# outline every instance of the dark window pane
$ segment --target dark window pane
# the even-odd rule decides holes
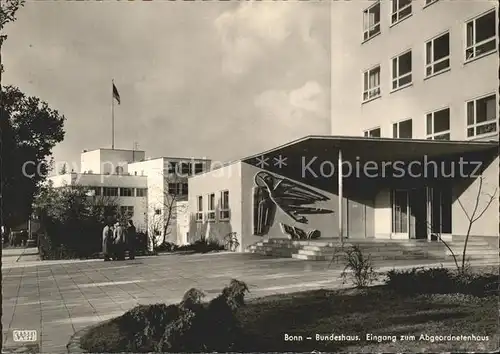
[[[399,123],[399,138],[411,139],[412,137],[412,120],[409,120]]]
[[[476,123],[479,123],[496,119],[495,102],[495,95],[491,96],[480,99],[476,102]]]
[[[438,133],[444,131],[446,131],[450,129],[450,111],[449,109],[445,109],[434,113],[434,133]]]
[[[436,73],[446,69],[450,67],[450,61],[451,60],[447,59],[443,61],[434,65],[433,68],[434,73]]]
[[[398,126],[397,124],[393,124],[393,138],[397,138],[398,136]]]
[[[474,128],[468,128],[467,131],[467,137],[471,137],[474,136]]]
[[[450,52],[449,39],[449,33],[447,33],[442,36],[434,40],[434,46],[433,51],[434,61],[438,60],[445,57],[449,56]]]
[[[476,48],[475,56],[479,55],[492,51],[496,49],[496,39],[492,39],[492,40],[478,46]]]
[[[411,72],[412,68],[412,55],[411,51],[409,52],[404,54],[399,57],[399,67],[398,65],[399,72],[398,72],[400,76],[407,73]]]
[[[398,75],[398,69],[397,62],[397,58],[394,58],[392,61],[392,78],[396,78]]]
[[[406,75],[408,76],[403,77],[400,79],[399,80],[399,86],[403,86],[407,84],[411,83],[412,79],[412,76],[410,75]]]
[[[476,127],[476,135],[480,135],[485,134],[496,132],[497,125],[496,121],[495,123],[492,123],[479,126]]]
[[[370,136],[373,137],[380,137],[381,135],[381,130],[382,129],[378,128],[376,129],[375,129],[370,132]]]
[[[489,13],[476,20],[476,30],[475,39],[476,43],[485,40],[494,36],[496,32],[495,29],[495,10]]]

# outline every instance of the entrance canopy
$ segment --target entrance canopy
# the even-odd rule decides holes
[[[365,160],[381,161],[408,160],[420,159],[424,156],[431,158],[458,155],[466,153],[479,153],[491,150],[498,149],[498,142],[472,141],[456,141],[434,140],[410,139],[373,138],[365,137],[336,136],[307,136],[276,148],[264,152],[260,154],[247,157],[244,161],[271,154],[276,156],[281,154],[285,156],[307,154],[305,155],[312,156],[336,155],[339,150],[342,151],[342,160],[353,162],[358,158]]]
[[[338,213],[339,237],[343,238],[342,225],[342,202],[344,189],[361,191],[371,189],[378,184],[392,185],[401,180],[401,176],[416,181],[423,179],[436,180],[443,177],[448,167],[458,161],[463,160],[473,162],[491,162],[498,154],[498,142],[472,141],[457,141],[406,139],[397,139],[339,136],[307,136],[284,145],[247,158],[242,161],[268,171],[325,191],[334,188],[333,193],[338,194]],[[427,174],[427,164],[421,164],[415,169],[411,162],[419,162],[423,160],[445,162],[438,168],[434,168],[431,172],[436,173],[435,178],[432,173]],[[393,173],[398,171],[395,163],[388,168],[391,173],[385,176],[385,164],[379,162],[400,162],[404,162],[406,173],[398,177]],[[359,175],[355,173],[345,173],[353,171],[352,166],[363,165],[363,172]],[[370,169],[370,176],[364,169],[368,162],[374,162],[375,170]],[[474,173],[477,164],[470,163],[465,167]],[[346,165],[351,165],[351,170],[347,171]],[[466,175],[459,174],[460,179]]]

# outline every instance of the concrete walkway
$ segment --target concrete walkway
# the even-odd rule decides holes
[[[328,268],[328,262],[320,262],[270,258],[253,254],[215,253],[202,255],[167,255],[152,257],[140,257],[133,261],[107,262],[100,260],[70,261],[52,261],[42,262],[28,257],[26,261],[8,259],[16,255],[3,255],[2,264],[3,317],[3,349],[14,351],[21,343],[13,341],[12,331],[16,329],[37,330],[39,350],[44,353],[66,353],[65,346],[73,333],[85,327],[119,315],[139,304],[168,303],[178,302],[187,289],[195,287],[204,291],[209,299],[218,295],[223,287],[233,278],[245,281],[250,287],[250,298],[273,294],[320,288],[338,288],[343,286],[338,278],[343,266],[335,264]],[[380,264],[386,269],[415,266],[415,261],[407,262],[400,261]]]

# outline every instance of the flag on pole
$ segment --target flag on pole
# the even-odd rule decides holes
[[[113,81],[112,85],[113,97],[118,103],[119,104],[121,103],[120,96],[118,91]]]

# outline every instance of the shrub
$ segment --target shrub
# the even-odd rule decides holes
[[[155,251],[160,252],[170,252],[174,251],[179,247],[175,244],[170,242],[164,242],[157,247],[156,246]]]
[[[129,342],[127,346],[127,351],[136,352],[148,352],[155,351],[158,343],[162,336],[168,323],[178,318],[180,313],[179,307],[175,305],[156,304],[154,305],[140,305],[125,313],[122,317],[120,324],[121,330],[129,333]]]
[[[353,246],[345,251],[345,258],[346,264],[341,274],[344,284],[350,279],[355,286],[359,288],[368,286],[378,278],[377,273],[374,271],[372,261],[370,256],[364,256],[361,250],[358,246]]]
[[[459,293],[477,296],[486,296],[498,293],[498,275],[492,274],[476,274],[469,272],[455,271],[442,267],[438,267],[425,269],[421,267],[408,270],[392,270],[387,273],[386,285],[391,289],[398,293],[407,294],[448,294]]]
[[[194,289],[189,290],[185,295],[180,305],[181,313],[177,319],[168,325],[157,349],[158,351],[195,352],[221,352],[231,350],[241,336],[241,328],[236,315],[236,310],[244,304],[244,297],[248,290],[247,284],[233,279],[229,285],[223,289],[221,294],[207,304],[202,304],[201,300],[204,296],[201,291]]]

